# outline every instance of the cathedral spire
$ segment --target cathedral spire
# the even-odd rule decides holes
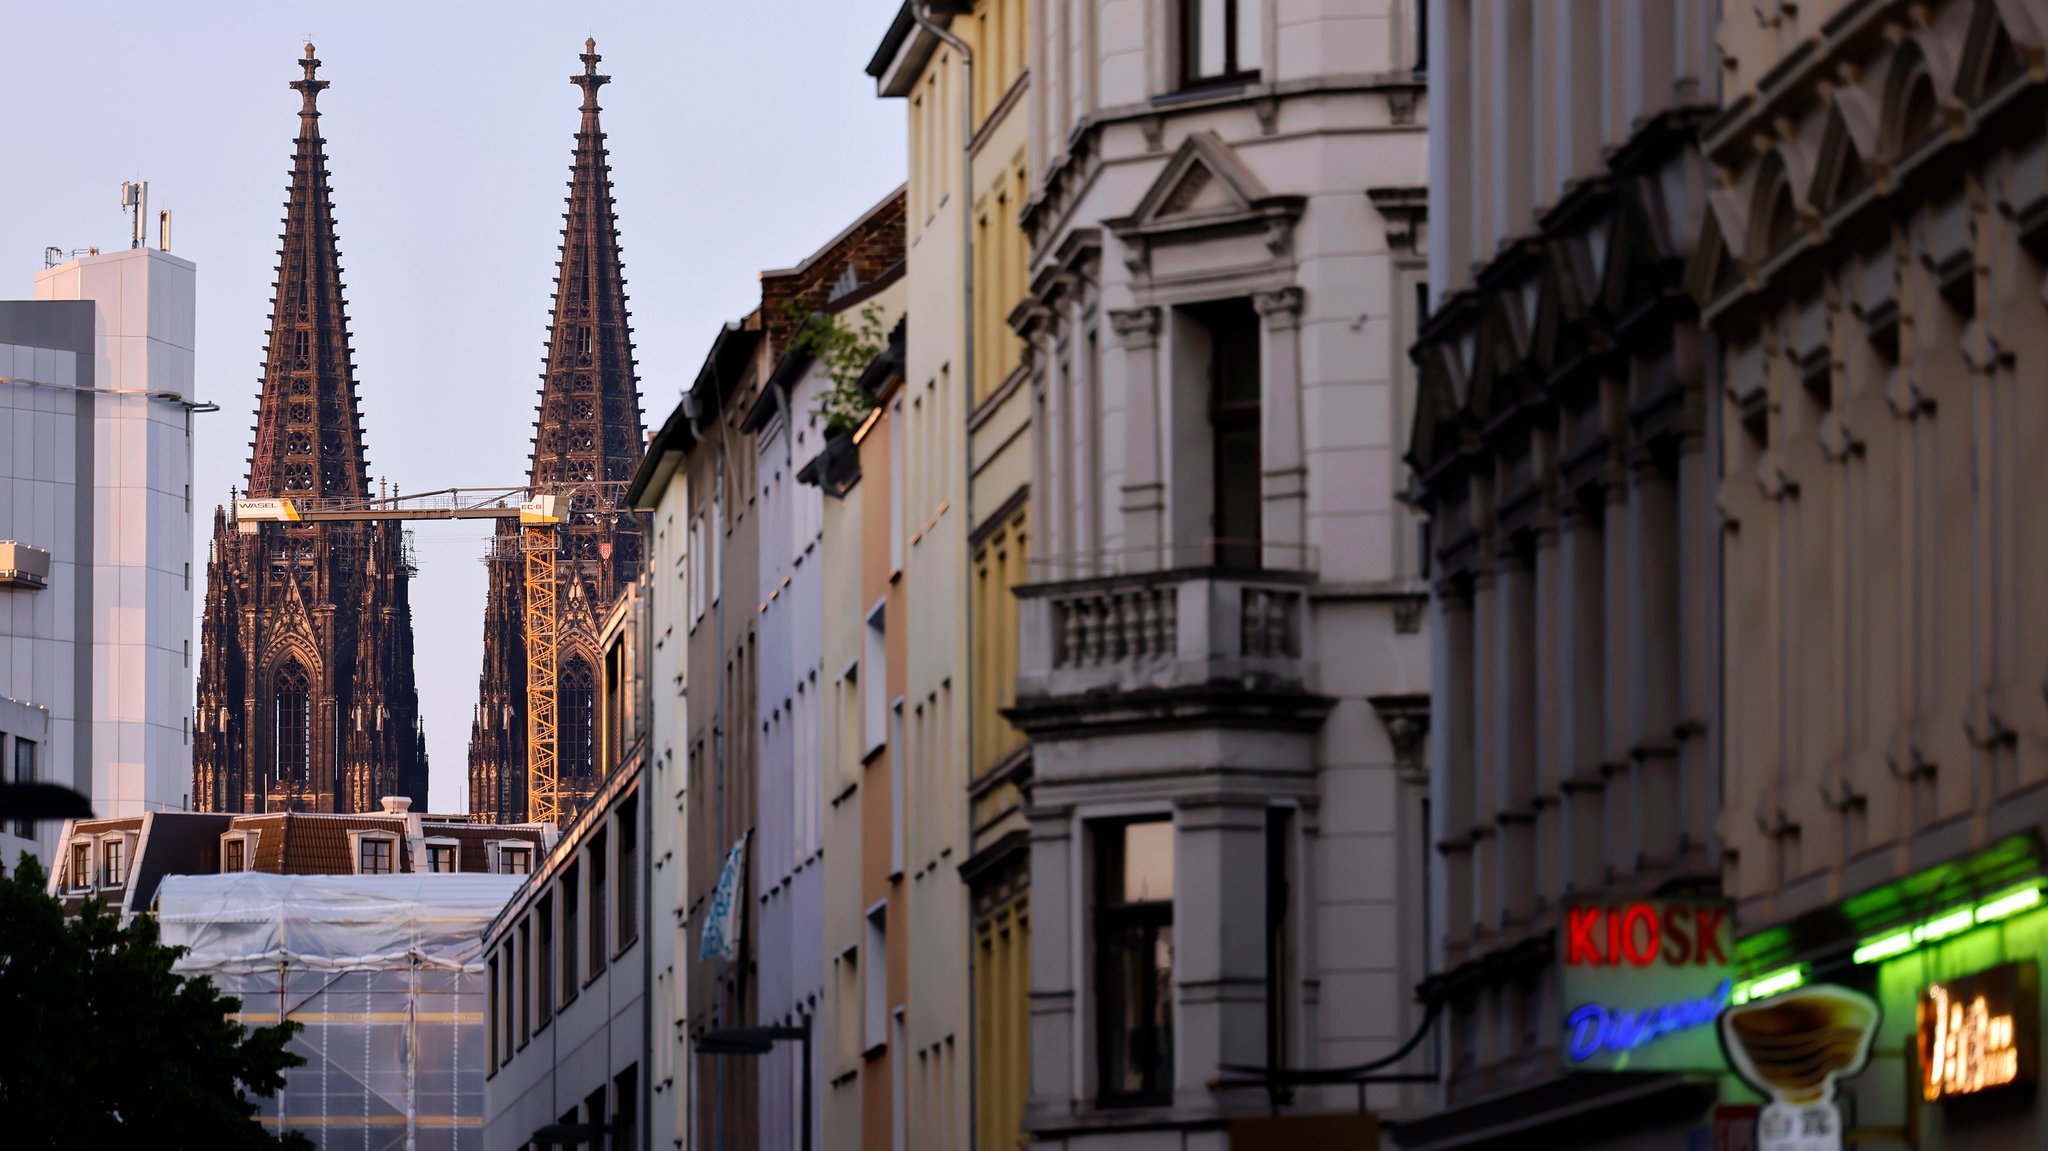
[[[531,461],[532,484],[575,494],[577,513],[561,534],[559,602],[572,606],[558,630],[560,787],[570,806],[589,794],[597,779],[591,741],[597,649],[596,619],[640,568],[641,539],[630,514],[611,514],[605,505],[621,498],[642,457],[644,437],[615,206],[597,92],[611,77],[599,73],[594,40],[585,40],[581,71],[569,78],[582,92]],[[472,815],[494,822],[526,819],[525,762],[526,688],[520,565],[494,561],[485,624],[485,657],[479,681],[479,721],[473,725],[470,762]],[[518,556],[516,537],[500,554]]]
[[[316,77],[320,62],[309,42],[300,61],[305,76],[289,85],[303,96],[280,249],[248,485],[251,496],[361,496],[367,494],[367,474],[350,353],[332,201],[317,99],[329,83]]]

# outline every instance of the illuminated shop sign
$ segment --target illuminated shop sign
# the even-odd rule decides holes
[[[1569,1068],[1591,1071],[1651,1070],[1713,1072],[1725,1066],[1711,1025],[1724,1008],[1740,998],[1744,986],[1735,982],[1731,959],[1735,951],[1733,925],[1728,905],[1717,900],[1671,900],[1580,901],[1566,905],[1559,943],[1562,1018],[1560,1044]]]
[[[2002,966],[1966,977],[1928,985],[1919,997],[1917,1025],[1923,1097],[1930,1102],[1988,1091],[2033,1080],[2036,1049],[2037,968],[2031,961]]]
[[[1834,1100],[1837,1084],[1863,1071],[1882,1017],[1876,1001],[1861,992],[1832,984],[1818,984],[1733,1006],[1721,1016],[1719,1031],[1731,1067],[1751,1085],[1771,1099],[1758,1111],[1755,1151],[1842,1151],[1844,1120]]]

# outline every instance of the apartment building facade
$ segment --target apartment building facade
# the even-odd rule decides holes
[[[1717,1095],[1709,1065],[1671,1071],[1649,1044],[1622,1075],[1570,1038],[1574,1012],[1601,1008],[1565,998],[1566,913],[1595,901],[1717,895],[1720,870],[1718,405],[1711,401],[1713,344],[1680,288],[1713,178],[1695,140],[1720,91],[1716,3],[1493,4],[1438,0],[1429,6],[1430,145],[1428,318],[1412,351],[1423,383],[1407,434],[1411,500],[1426,516],[1431,606],[1431,971],[1420,992],[1442,1023],[1440,1080],[1426,1114],[1398,1126],[1404,1148],[1505,1147],[1572,1136],[1580,1147],[1676,1146],[1707,1123]]]
[[[2029,1015],[1981,1048],[1990,1074],[1941,1058],[1947,998],[2010,1012],[2000,988],[2043,959],[2042,781],[2048,777],[2048,613],[2028,590],[2048,551],[2037,510],[2048,493],[2048,400],[2033,383],[2048,364],[2041,285],[2048,252],[2048,147],[2043,118],[2048,5],[1952,0],[1925,4],[1850,2],[1724,8],[1725,110],[1703,128],[1703,151],[1718,173],[1687,282],[1724,350],[1713,403],[1722,424],[1727,728],[1724,888],[1736,911],[1747,969],[1788,972],[1785,983],[1833,983],[1870,996],[1882,1013],[1866,1069],[1836,1089],[1861,1127],[1915,1132],[1919,1148],[2044,1147],[2048,1132],[2021,1070],[1999,1073],[2001,1055],[2029,1061],[2040,1037]]]
[[[942,898],[915,928],[914,980],[921,993],[937,970],[966,976],[965,1000],[945,1000],[944,1015],[917,1010],[910,1031],[929,1105],[913,1109],[924,1136],[1001,1147],[1016,1137],[1028,1083],[1029,874],[1021,801],[1031,773],[1027,743],[1002,712],[1015,696],[1017,615],[1012,589],[1023,582],[1028,543],[1033,424],[1022,342],[1007,321],[1027,293],[1028,251],[1020,220],[1029,182],[1031,5],[1022,0],[902,5],[868,66],[882,96],[904,100],[908,135],[910,308],[917,321],[906,342],[910,443],[904,491],[913,504],[913,547],[922,581],[912,586],[920,605],[940,579],[944,611],[912,616],[913,647],[937,658],[912,657],[911,762],[932,765],[911,779],[918,795],[930,788],[934,807],[915,822],[913,883]]]
[[[671,1023],[656,1000],[654,938],[673,929],[654,918],[656,870],[648,865],[657,782],[666,778],[652,763],[649,680],[654,632],[647,574],[622,591],[601,625],[597,656],[602,669],[595,708],[597,784],[589,802],[577,810],[527,881],[482,932],[487,1045],[482,1134],[486,1149],[557,1145],[633,1148],[675,1146],[684,1131],[660,1095],[673,1090],[672,1076],[662,1073]]]
[[[1421,9],[1403,0],[1336,5],[1193,0],[1142,6],[1110,2],[1040,6],[1030,34],[1030,168],[1022,221],[1030,246],[1031,292],[1011,321],[1027,342],[1033,454],[1028,582],[1019,588],[1018,682],[1008,716],[1030,736],[1031,1068],[1023,1125],[1035,1141],[1076,1148],[1168,1139],[1188,1148],[1368,1139],[1374,1110],[1399,1104],[1403,1086],[1311,1085],[1313,1076],[1393,1055],[1424,1020],[1406,992],[1423,977],[1424,778],[1419,756],[1429,660],[1414,520],[1394,499],[1401,473],[1396,433],[1414,404],[1405,348],[1423,271],[1421,191],[1427,167]],[[1389,1069],[1417,1073],[1423,1061],[1410,1055]]]

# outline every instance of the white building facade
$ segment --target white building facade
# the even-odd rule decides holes
[[[164,252],[143,247],[82,257],[38,274],[34,301],[0,303],[0,539],[46,555],[47,579],[0,581],[0,696],[33,711],[0,728],[8,778],[58,783],[85,794],[100,817],[182,810],[189,806],[194,597],[190,483],[193,458],[195,265]],[[9,861],[30,844],[10,826],[0,839]],[[57,827],[48,824],[34,843],[47,860]]]
[[[1031,1090],[1023,1124],[1037,1141],[1068,1147],[1228,1147],[1260,1123],[1290,1128],[1259,1135],[1306,1147],[1366,1138],[1363,1109],[1399,1106],[1403,1087],[1303,1087],[1301,1071],[1341,1069],[1392,1054],[1423,1022],[1411,990],[1424,978],[1426,639],[1416,523],[1395,498],[1414,385],[1405,355],[1425,274],[1421,227],[1426,160],[1419,6],[1404,0],[1200,0],[1142,5],[1106,2],[1038,6],[1032,32],[1031,196],[1022,212],[1031,247],[1032,295],[1010,318],[1028,340],[1034,432],[1032,582],[1020,590],[1020,667],[1013,718],[1031,735]],[[1381,1070],[1421,1072],[1417,1054]]]

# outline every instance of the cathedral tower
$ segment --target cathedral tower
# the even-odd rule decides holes
[[[193,801],[201,811],[375,811],[383,795],[409,795],[418,811],[427,800],[427,767],[414,678],[408,558],[398,523],[238,523],[227,509],[217,509],[209,552],[195,723]],[[309,42],[294,87],[302,99],[247,487],[249,497],[361,501],[371,494],[345,312],[332,203],[316,98],[329,83],[315,78],[319,63]]]
[[[611,78],[598,73],[594,41],[586,40],[582,71],[570,79],[583,92],[529,473],[536,490],[573,493],[573,516],[562,532],[557,566],[558,778],[564,817],[590,794],[597,779],[595,717],[598,624],[620,588],[639,573],[643,543],[629,511],[611,512],[641,462],[644,438],[616,217],[597,92]],[[521,556],[516,525],[504,524],[495,543],[485,615],[485,649],[469,755],[471,816],[494,823],[526,820],[526,667]]]

